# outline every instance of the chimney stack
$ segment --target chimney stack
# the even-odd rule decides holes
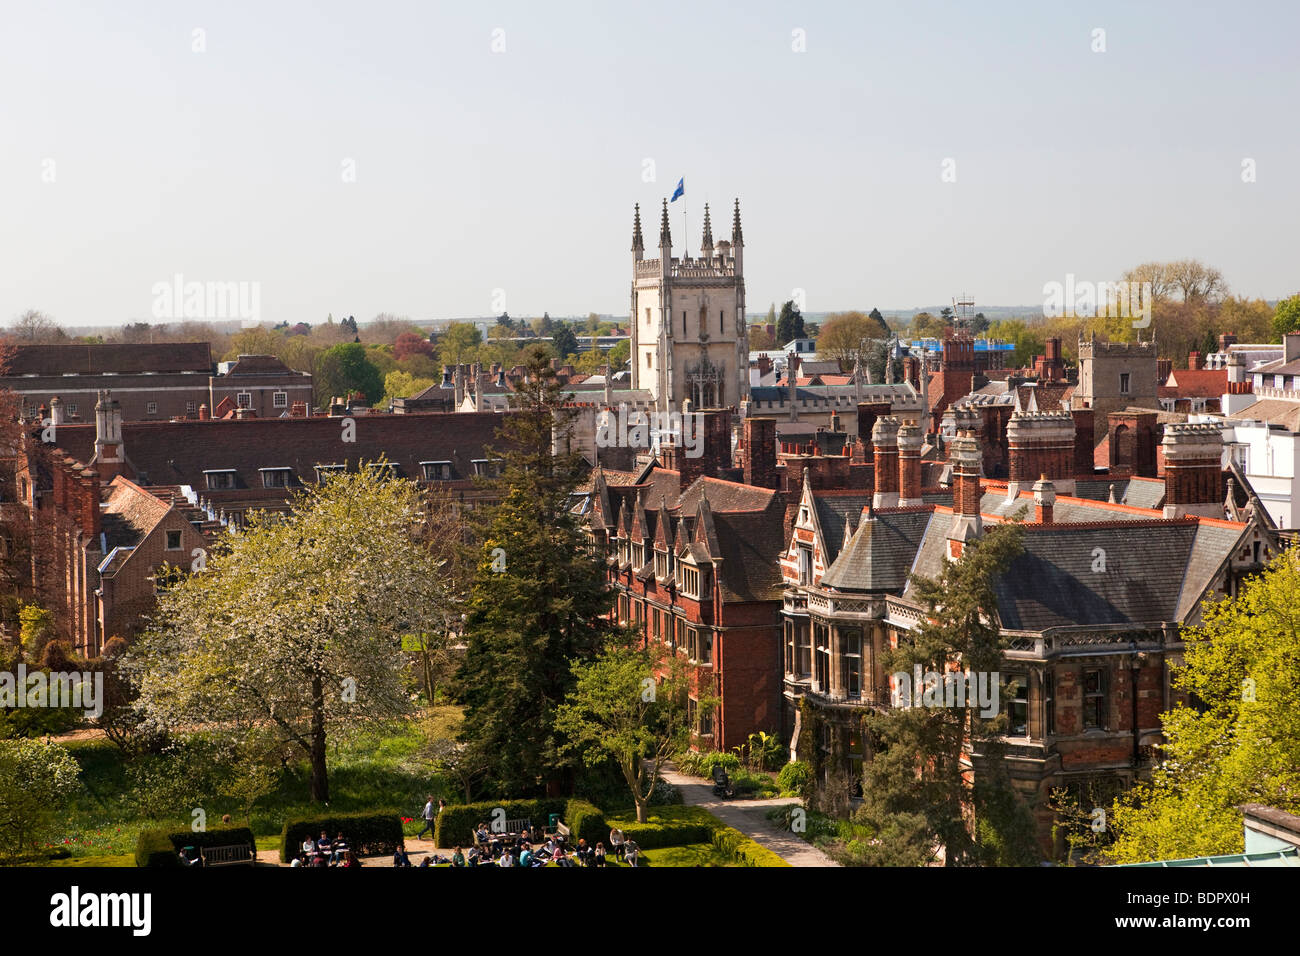
[[[898,485],[899,477],[897,436],[901,425],[900,420],[890,415],[877,419],[873,428],[872,437],[874,449],[874,487],[873,508],[892,508],[898,505]]]
[[[1193,350],[1189,352],[1188,361],[1188,370],[1200,370],[1204,368],[1204,358],[1201,352]]]
[[[981,495],[980,479],[982,468],[982,453],[978,439],[973,430],[962,430],[951,443],[949,459],[952,465],[952,479],[954,522],[948,535],[949,545],[948,558],[955,559],[960,557],[967,543],[982,534]]]
[[[916,422],[908,421],[900,426],[897,432],[897,449],[899,468],[899,507],[909,507],[918,506],[923,503],[921,496],[921,459],[922,435],[920,426]]]
[[[1040,523],[1052,523],[1056,496],[1054,484],[1044,475],[1033,485],[1033,492],[1035,504],[1035,520]]]
[[[65,410],[63,402],[57,395],[51,398],[49,409],[49,417],[52,424],[56,426],[63,424],[65,420]]]
[[[776,419],[767,417],[745,419],[743,427],[744,449],[744,484],[771,489],[777,488],[778,476],[776,470]]]
[[[98,391],[98,399],[95,409],[96,427],[95,454],[91,463],[104,481],[110,481],[122,472],[125,459],[122,432],[122,414],[120,404],[116,399],[112,399],[110,390],[102,390]]]
[[[1015,498],[1022,490],[1030,490],[1037,475],[1051,480],[1065,495],[1073,494],[1075,489],[1076,424],[1070,411],[1014,412],[1007,427],[1009,480],[1008,485],[1008,498]]]
[[[1164,454],[1166,490],[1164,512],[1166,518],[1176,518],[1189,514],[1210,517],[1222,517],[1223,487],[1221,462],[1223,446],[1221,427],[1215,424],[1170,424],[1165,427],[1162,449]]]

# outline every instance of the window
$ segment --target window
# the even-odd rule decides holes
[[[704,597],[701,591],[701,573],[699,569],[692,567],[684,567],[682,589],[683,593],[689,596],[701,599]]]
[[[784,629],[784,670],[786,674],[794,674],[795,650],[795,627],[792,621],[786,620],[783,625]]]
[[[862,693],[862,633],[858,630],[841,631],[842,655],[842,680],[845,696],[852,698],[860,698]]]
[[[1043,703],[1045,720],[1044,725],[1044,737],[1054,736],[1055,730],[1054,680],[1054,674],[1049,672],[1044,677],[1044,699]]]
[[[811,547],[801,544],[798,547],[798,566],[799,584],[804,585],[811,584],[813,562],[812,558],[813,554]]]
[[[227,490],[235,488],[235,478],[236,474],[233,469],[225,469],[221,470],[212,470],[203,472],[206,478],[208,490]]]
[[[1120,394],[1129,394],[1130,390],[1130,373],[1120,373],[1119,378],[1119,390]]]
[[[278,408],[288,408],[288,397],[287,392],[281,391],[273,392],[273,407]]]
[[[146,403],[146,413],[152,415],[157,414],[158,408],[158,403],[154,401]]]
[[[187,415],[191,414],[195,414],[197,411],[197,403],[193,401],[186,402],[186,411]]]
[[[698,736],[711,736],[713,732],[712,712],[700,709],[697,699],[687,698],[688,720]]]
[[[829,641],[829,629],[826,625],[817,624],[813,626],[815,645],[815,668],[814,681],[819,692],[826,693],[829,689],[830,656]]]
[[[707,664],[712,662],[713,635],[711,631],[692,628],[688,633],[688,658],[702,664]]]
[[[655,575],[658,580],[663,581],[667,579],[669,573],[668,564],[668,555],[666,551],[655,550]]]
[[[1085,729],[1105,729],[1107,712],[1105,686],[1105,672],[1101,669],[1088,669],[1083,671],[1083,725]]]
[[[252,408],[252,397],[251,392],[239,392],[237,395],[237,405],[241,408]]]
[[[1008,717],[1007,733],[1011,736],[1028,736],[1028,675],[1024,673],[1009,674],[1005,709]]]
[[[477,459],[472,461],[476,475],[488,478],[501,477],[504,462],[500,459]]]
[[[317,464],[315,468],[318,483],[324,482],[331,475],[337,473],[343,473],[346,469],[346,464]]]
[[[797,636],[796,675],[803,679],[811,675],[811,652],[810,631],[808,626],[796,624]]]
[[[76,416],[78,413],[78,404],[74,403],[70,403],[65,406],[67,416]]]
[[[420,463],[424,480],[428,481],[445,480],[451,480],[451,461],[425,461]]]
[[[647,306],[644,311],[645,317],[645,321],[647,325],[651,324],[651,309]]]
[[[166,533],[166,546],[167,550],[179,550],[181,547],[181,531],[177,530],[168,530]]]
[[[632,546],[633,558],[633,567],[638,569],[644,566],[645,562],[645,547],[643,543],[639,542]]]
[[[286,488],[290,486],[292,473],[290,468],[265,468],[260,470],[265,488]]]
[[[646,351],[645,356],[645,364],[647,368],[652,368],[652,353]]]

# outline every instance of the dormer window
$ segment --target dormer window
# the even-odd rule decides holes
[[[665,551],[655,550],[655,576],[661,582],[665,581],[669,576],[670,571],[669,566],[669,554]]]
[[[645,565],[645,551],[643,543],[638,542],[632,546],[633,562],[633,567],[639,568]]]
[[[292,479],[292,473],[291,468],[287,467],[275,467],[259,468],[264,488],[286,488],[290,486]]]
[[[475,475],[487,478],[496,478],[501,476],[505,462],[501,459],[472,459]]]
[[[324,482],[332,475],[343,473],[346,469],[346,464],[317,464],[315,468],[318,483]]]
[[[420,462],[423,478],[427,481],[443,481],[451,479],[452,462],[448,460],[437,460],[435,461],[424,461]]]
[[[208,490],[229,490],[235,488],[236,469],[213,469],[204,471]]]
[[[681,588],[684,595],[699,599],[706,597],[707,585],[707,577],[699,568],[688,566],[682,566],[682,581]]]
[[[251,392],[237,392],[237,406],[240,408],[252,408],[252,396]]]

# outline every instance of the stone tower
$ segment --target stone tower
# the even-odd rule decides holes
[[[631,296],[631,334],[632,388],[649,389],[659,410],[682,410],[684,400],[690,400],[695,408],[737,406],[749,397],[748,349],[743,272],[743,240],[738,198],[734,206],[731,240],[714,242],[707,203],[705,209],[700,257],[673,257],[667,200],[662,205],[658,259],[645,259],[639,206],[635,210],[632,248],[634,269]]]
[[[1097,340],[1092,336],[1086,340],[1080,337],[1078,345],[1079,382],[1074,394],[1078,404],[1094,410],[1094,446],[1108,435],[1108,414],[1131,407],[1159,409],[1157,390],[1157,352],[1154,340],[1134,343],[1115,343]]]

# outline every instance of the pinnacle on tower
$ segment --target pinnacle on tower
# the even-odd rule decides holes
[[[632,243],[632,251],[637,252],[643,251],[644,247],[643,242],[641,224],[639,213],[639,203],[635,205],[634,220],[634,227]]]
[[[661,248],[671,247],[671,237],[669,225],[668,208],[668,203],[666,199],[663,202],[661,222],[661,231],[659,243]]]
[[[743,238],[738,197],[736,198],[734,206],[732,242],[733,245],[743,245]]]
[[[709,211],[709,206],[705,202],[704,211],[704,218],[703,233],[701,251],[706,258],[711,258],[713,250],[713,241]]]

